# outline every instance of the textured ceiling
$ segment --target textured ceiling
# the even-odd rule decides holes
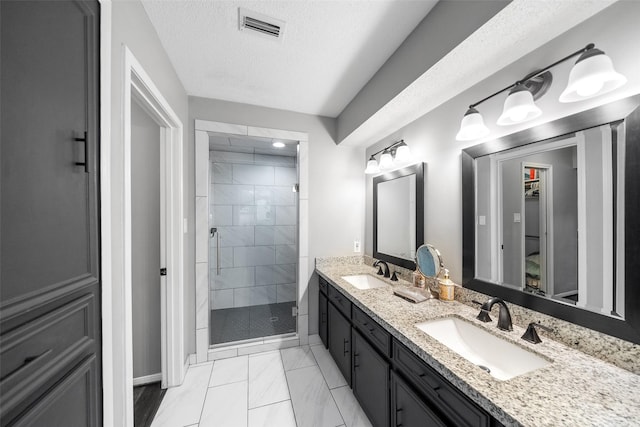
[[[189,95],[225,100],[332,117],[336,117],[375,73],[430,10],[437,1],[361,0],[351,1],[309,0],[243,1],[143,0],[143,4],[177,73]],[[238,31],[238,7],[244,8],[282,20],[286,22],[283,39],[279,41],[267,39],[246,31]]]

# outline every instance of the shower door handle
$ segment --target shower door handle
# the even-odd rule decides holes
[[[211,227],[213,228],[210,228],[210,238],[216,237],[216,275],[220,275],[220,259],[219,252],[220,254],[219,247],[220,242],[219,237],[219,233],[215,227]]]

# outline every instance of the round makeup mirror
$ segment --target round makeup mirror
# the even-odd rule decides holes
[[[444,264],[441,256],[438,250],[433,246],[429,244],[424,244],[419,247],[416,252],[416,264],[419,271],[425,277],[437,278],[439,276],[440,272],[444,270]]]

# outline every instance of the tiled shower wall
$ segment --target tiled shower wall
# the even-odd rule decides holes
[[[297,255],[297,216],[296,195],[291,188],[297,181],[296,157],[214,151],[209,151],[209,162],[211,183],[209,187],[209,226],[217,228],[219,235],[219,254],[216,250],[217,241],[215,237],[209,239],[209,288],[211,309],[218,309],[285,302],[296,300]],[[218,258],[220,263],[219,271],[217,264]]]

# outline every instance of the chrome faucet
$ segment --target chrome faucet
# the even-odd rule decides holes
[[[378,267],[378,271],[377,274],[380,275],[384,275],[385,279],[390,277],[390,272],[388,264],[384,261],[380,260],[377,260],[373,265],[373,267]],[[383,270],[382,265],[384,265],[385,269],[383,274]]]
[[[491,320],[489,314],[494,304],[498,303],[499,307],[499,317],[497,327],[502,330],[509,331],[513,330],[512,326],[512,322],[510,313],[506,304],[502,299],[496,297],[492,297],[483,304],[476,301],[472,301],[481,305],[481,310],[476,318],[481,321],[486,322],[490,322]]]

